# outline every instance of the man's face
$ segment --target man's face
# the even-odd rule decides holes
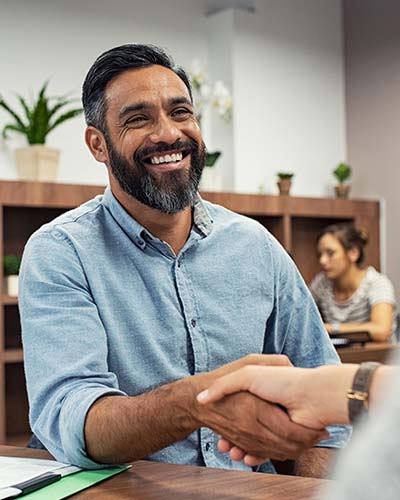
[[[106,89],[106,120],[107,130],[105,135],[109,157],[109,168],[123,190],[141,202],[165,213],[175,213],[193,204],[204,165],[205,149],[188,91],[182,80],[172,71],[161,66],[156,65],[145,68],[126,71],[110,82]]]

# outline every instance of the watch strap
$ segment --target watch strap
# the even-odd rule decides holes
[[[351,389],[347,392],[348,404],[348,409],[350,422],[354,423],[360,416],[367,413],[369,402],[369,391],[374,372],[382,364],[375,362],[366,362],[361,363],[354,377]]]

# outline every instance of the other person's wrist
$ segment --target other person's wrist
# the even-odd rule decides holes
[[[343,365],[325,366],[318,367],[315,374],[310,374],[311,378],[303,389],[306,391],[310,390],[314,393],[312,396],[317,402],[319,397],[318,407],[325,425],[340,424],[350,424],[348,409],[348,404],[347,391],[351,388],[354,377],[359,365],[355,364],[341,364]]]

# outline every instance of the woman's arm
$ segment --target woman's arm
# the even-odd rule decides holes
[[[369,331],[373,341],[384,341],[389,339],[392,333],[393,319],[393,305],[389,303],[379,303],[371,308],[371,312],[370,321],[359,323],[352,322],[346,323],[341,323],[338,332],[336,329],[334,333],[340,333],[344,334],[352,332]],[[329,334],[333,333],[333,329],[332,324],[325,323],[325,326]]]

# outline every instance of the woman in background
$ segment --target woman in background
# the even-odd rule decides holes
[[[395,327],[395,296],[393,286],[389,279],[375,270],[372,266],[365,268],[361,267],[364,260],[364,248],[368,239],[366,231],[355,228],[352,224],[343,223],[331,225],[324,229],[317,241],[319,258],[322,271],[315,277],[310,286],[311,290],[329,334],[368,331],[373,341],[384,341],[390,339]]]

